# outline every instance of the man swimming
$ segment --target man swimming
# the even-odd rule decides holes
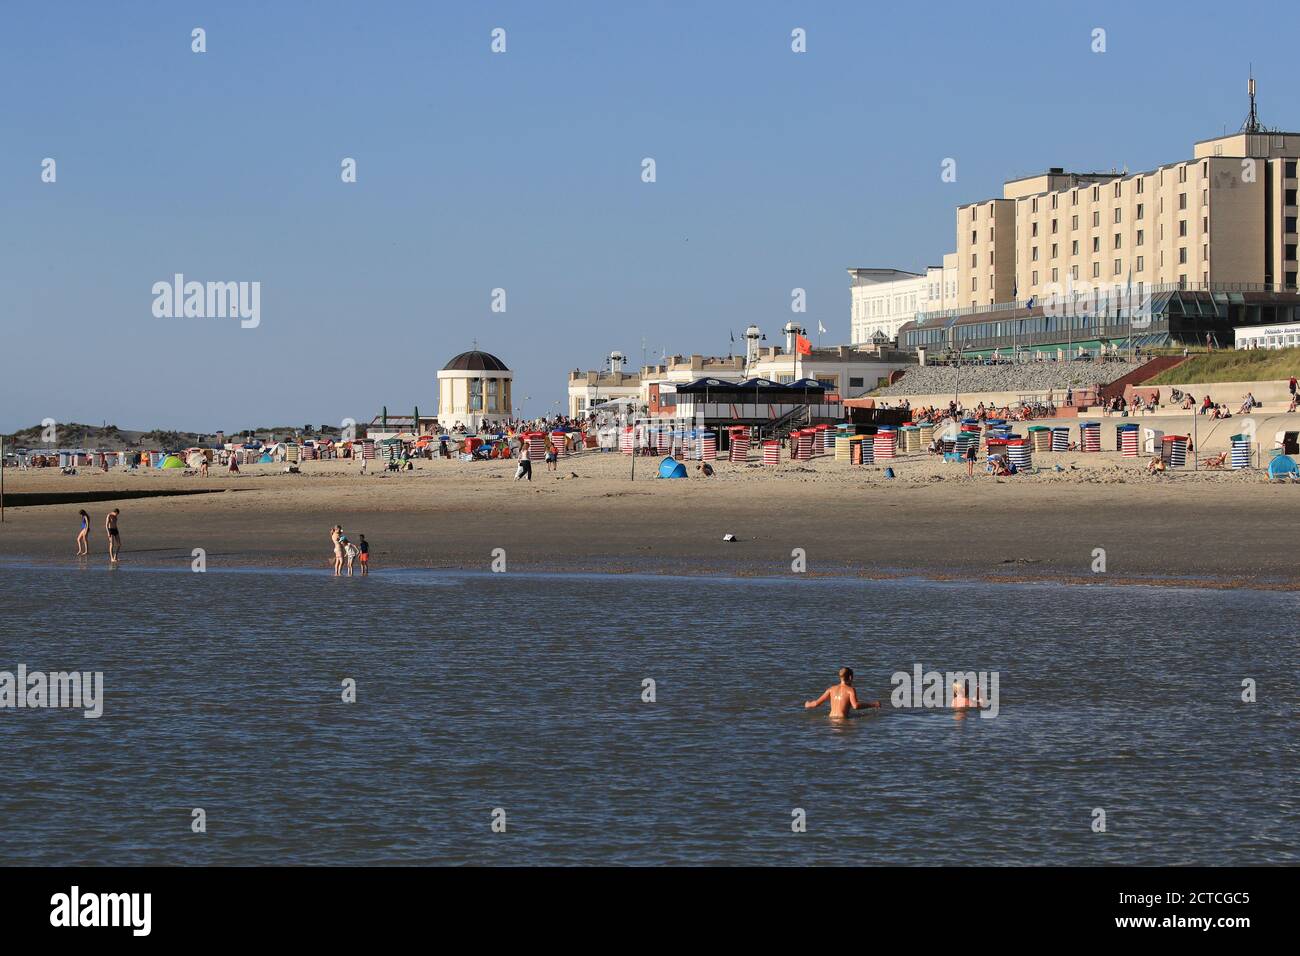
[[[827,689],[820,697],[813,701],[806,701],[803,706],[807,709],[813,709],[830,700],[830,717],[835,718],[847,717],[850,711],[862,709],[877,708],[881,706],[879,702],[859,702],[853,684],[853,672],[851,668],[843,667],[838,672],[840,683]]]

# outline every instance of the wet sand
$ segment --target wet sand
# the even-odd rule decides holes
[[[414,473],[361,475],[351,462],[305,462],[302,475],[281,474],[282,466],[256,465],[233,477],[214,471],[209,479],[162,471],[61,474],[55,469],[5,473],[10,505],[29,495],[61,495],[61,503],[9,507],[0,530],[0,559],[72,563],[79,507],[92,513],[92,561],[105,561],[104,513],[120,506],[124,562],[188,566],[193,548],[205,549],[209,565],[327,568],[332,562],[328,528],[336,522],[371,541],[374,566],[490,569],[494,549],[505,549],[508,570],[759,575],[790,575],[793,549],[804,549],[809,574],[886,576],[917,574],[1015,580],[1046,578],[1118,583],[1163,577],[1211,586],[1300,586],[1291,522],[1300,501],[1300,487],[1268,483],[1260,472],[1145,473],[1145,459],[1123,459],[1117,454],[1039,454],[1040,473],[1000,479],[924,456],[895,459],[896,479],[885,480],[882,466],[855,467],[826,458],[771,467],[718,462],[716,478],[666,481],[655,478],[658,458],[638,459],[636,481],[630,480],[631,459],[622,455],[591,453],[563,460],[555,474],[536,462],[533,482],[513,481],[514,463],[419,462]],[[1096,548],[1105,549],[1106,573],[1092,572]],[[217,494],[158,496],[157,492],[225,491]],[[66,497],[100,498],[83,505]]]

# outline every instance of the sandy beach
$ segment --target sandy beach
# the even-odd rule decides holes
[[[92,513],[92,560],[106,560],[102,524],[106,510],[120,506],[125,562],[188,565],[193,548],[205,548],[209,565],[326,567],[330,564],[329,528],[335,521],[372,542],[374,567],[423,567],[489,570],[493,548],[505,548],[510,571],[790,574],[793,548],[805,549],[809,574],[858,575],[923,574],[1122,582],[1157,577],[1214,586],[1299,586],[1289,520],[1300,488],[1268,483],[1259,471],[1145,474],[1145,459],[1122,459],[1117,453],[1037,455],[1038,473],[1000,479],[922,455],[894,459],[895,479],[885,479],[883,465],[856,467],[827,458],[769,467],[718,462],[714,479],[657,480],[657,458],[640,458],[634,482],[628,455],[589,453],[562,460],[553,474],[538,462],[532,483],[513,480],[515,462],[418,461],[415,472],[362,474],[350,461],[305,461],[301,474],[284,474],[280,465],[252,465],[236,476],[215,473],[208,479],[161,471],[62,474],[52,469],[7,472],[7,521],[0,529],[0,559],[72,562],[78,507]],[[1092,572],[1096,548],[1106,551],[1106,574]]]

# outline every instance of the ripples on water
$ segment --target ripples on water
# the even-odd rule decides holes
[[[384,573],[348,580],[312,573],[25,569],[0,567],[0,670],[103,670],[106,713],[96,721],[69,710],[0,710],[0,829],[7,863],[75,864],[331,863],[1210,864],[1300,862],[1294,593],[884,582]],[[994,719],[886,709],[839,724],[801,708],[852,665],[863,697],[888,699],[890,674],[922,662],[927,669],[1000,671],[1000,715]],[[1259,703],[1239,702],[1244,677],[1258,681]],[[206,809],[208,833],[189,832],[193,807]],[[341,703],[341,680],[356,679],[358,703]],[[1106,809],[1108,833],[1091,832],[1092,808]],[[791,833],[791,809],[807,811],[807,833]],[[656,680],[657,703],[641,703],[642,679]],[[495,807],[506,809],[507,833],[490,831]]]

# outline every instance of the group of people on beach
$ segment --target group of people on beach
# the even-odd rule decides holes
[[[334,567],[334,576],[343,576],[346,568],[346,576],[354,576],[354,562],[360,564],[360,572],[363,576],[368,574],[370,547],[364,535],[358,535],[358,542],[351,541],[343,531],[342,526],[337,524],[331,528],[330,535],[333,547]]]
[[[121,547],[121,539],[119,525],[120,509],[114,508],[106,515],[105,524],[107,539],[107,546],[110,563],[118,564]],[[85,509],[79,510],[80,527],[76,538],[77,556],[86,556],[89,552],[88,540],[91,518]]]

